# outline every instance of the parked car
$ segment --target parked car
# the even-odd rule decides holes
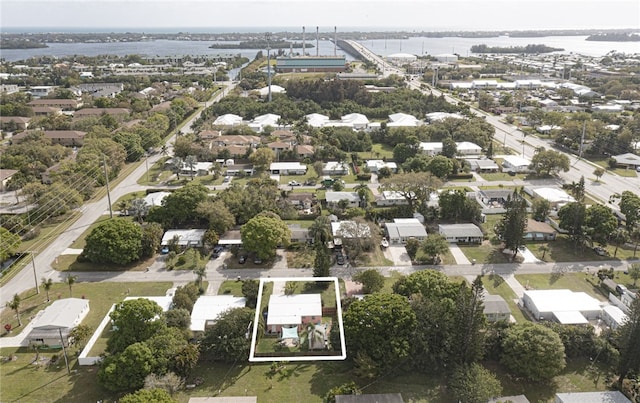
[[[217,246],[213,249],[212,256],[211,254],[212,259],[218,258],[224,249],[224,247],[222,246]]]
[[[262,260],[258,257],[256,256],[253,261],[253,263],[257,265],[262,264]]]
[[[608,253],[604,248],[597,246],[599,247],[594,247],[593,250],[597,255],[602,256],[607,256],[608,254]]]
[[[239,264],[244,264],[246,261],[246,256],[242,255],[240,255],[238,261]]]
[[[300,186],[302,185],[298,182],[294,180],[292,181],[291,181],[287,184],[290,186]]]
[[[161,250],[161,254],[163,254],[164,255],[169,253],[169,248],[168,246],[164,246]]]
[[[337,254],[336,257],[336,263],[339,265],[344,265],[345,261],[344,255],[340,254]]]
[[[616,287],[616,291],[621,295],[628,291],[626,287],[624,285],[620,284],[619,283]]]
[[[223,180],[223,183],[227,183],[230,182],[231,178],[230,176],[225,176]]]

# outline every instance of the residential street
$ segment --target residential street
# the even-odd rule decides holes
[[[35,280],[39,283],[42,277],[60,279],[60,273],[51,268],[51,264],[57,256],[61,255],[85,230],[103,214],[108,214],[108,200],[106,196],[96,202],[83,205],[80,209],[82,215],[70,228],[59,236],[45,249],[35,256],[36,273],[34,278],[33,268],[31,264],[26,265],[21,272],[16,274],[9,282],[0,288],[0,310],[5,308],[6,304],[13,296],[35,286]],[[144,161],[136,169],[116,186],[111,189],[111,198],[112,204],[121,197],[129,193],[145,189],[145,187],[138,185],[137,181],[146,173],[146,165]],[[217,102],[236,85],[227,81],[226,88],[206,104]],[[192,123],[200,116],[202,109],[190,118],[181,129],[184,132],[191,132]],[[161,153],[148,157],[148,163],[150,167],[162,157]],[[165,145],[170,148],[175,140],[172,136]]]

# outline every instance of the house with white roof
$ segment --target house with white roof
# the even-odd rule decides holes
[[[600,316],[602,309],[600,302],[596,299],[583,292],[576,292],[566,289],[555,289],[551,290],[525,290],[522,299],[524,307],[532,313],[533,317],[539,320],[553,320],[563,324],[587,324],[589,319],[595,319]]]
[[[503,159],[502,167],[504,172],[510,172],[508,171],[519,172],[526,172],[530,171],[529,165],[531,165],[531,161],[525,158],[519,156],[511,155],[505,155]]]
[[[632,403],[622,392],[615,390],[617,391],[606,391],[584,392],[576,392],[556,393],[554,403],[628,403]]]
[[[397,113],[389,115],[389,122],[387,123],[387,127],[414,127],[419,126],[424,123],[415,117],[415,116],[403,113]]]
[[[258,133],[262,133],[266,127],[277,127],[279,123],[281,117],[280,115],[270,114],[261,115],[254,118],[248,125],[252,130]]]
[[[344,192],[326,191],[325,196],[326,204],[328,208],[338,207],[339,203],[344,200],[346,203],[348,208],[354,207],[358,207],[360,203],[361,199],[357,192]]]
[[[266,325],[265,329],[266,333],[273,334],[281,332],[283,328],[294,328],[298,326],[310,323],[316,323],[322,321],[322,309],[321,294],[296,294],[292,295],[271,295],[269,299],[268,310],[266,316]]]
[[[157,206],[161,206],[163,201],[167,196],[171,194],[170,192],[164,192],[160,191],[162,192],[157,192],[149,193],[144,199],[145,203],[150,207]]]
[[[482,147],[474,143],[465,141],[463,142],[456,142],[457,154],[463,156],[478,156],[482,154]],[[419,148],[426,154],[432,156],[442,153],[443,147],[443,142],[419,142]]]
[[[233,126],[237,125],[242,124],[243,120],[243,118],[237,115],[233,114],[226,114],[218,117],[216,119],[213,123],[213,126]]]
[[[389,162],[381,160],[366,160],[366,166],[371,173],[377,173],[383,168],[388,168],[392,173],[396,173],[398,168],[397,164],[394,162]]]
[[[164,233],[161,243],[162,246],[168,246],[174,244],[184,248],[191,247],[202,247],[204,244],[204,236],[207,230],[203,229],[174,229],[168,230]]]
[[[278,85],[271,84],[271,93],[273,94],[282,93],[286,93],[286,89]],[[269,87],[267,86],[257,90],[257,91],[261,97],[265,97],[268,96],[269,91]]]
[[[271,175],[302,175],[306,174],[307,170],[307,166],[298,162],[272,162],[269,169]]]
[[[320,127],[324,127],[326,123],[330,120],[328,116],[316,113],[312,113],[305,116],[309,125],[309,126],[318,128]]]
[[[461,115],[456,113],[438,112],[430,112],[432,113],[427,113],[426,116],[427,121],[431,122],[435,122],[443,120],[449,118],[459,119],[463,119],[465,118]]]
[[[333,161],[329,161],[323,166],[322,175],[349,175],[349,169],[348,164],[344,162]]]
[[[89,301],[85,299],[75,298],[67,298],[54,301],[51,305],[45,308],[34,320],[32,324],[32,330],[27,337],[29,344],[55,346],[60,346],[62,342],[68,347],[68,340],[71,330],[79,324],[80,324],[89,312]]]
[[[476,225],[472,223],[464,223],[460,224],[439,224],[438,228],[439,230],[439,234],[443,236],[449,243],[482,243],[483,237],[482,230]]]
[[[387,235],[387,238],[390,244],[405,244],[410,239],[414,239],[421,241],[427,238],[428,234],[423,224],[416,218],[395,218],[393,223],[385,223],[385,231]]]
[[[213,325],[221,314],[229,309],[246,307],[246,298],[242,297],[237,297],[230,295],[217,295],[213,296],[209,295],[201,295],[196,301],[193,307],[191,315],[191,321],[190,330],[196,332],[203,332],[209,327]]]
[[[358,130],[367,128],[369,124],[369,120],[365,115],[357,113],[353,113],[342,116],[341,119],[342,123],[344,123],[348,125],[354,129]]]
[[[535,188],[530,191],[534,197],[539,197],[549,201],[551,207],[557,209],[566,204],[569,203],[575,202],[575,199],[565,191],[559,188],[541,187],[543,188]]]
[[[375,202],[377,206],[390,206],[407,205],[409,204],[407,199],[401,192],[395,191],[383,191],[377,195]]]

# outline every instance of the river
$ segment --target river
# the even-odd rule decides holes
[[[561,53],[574,53],[595,57],[602,56],[613,50],[625,53],[640,53],[640,42],[604,42],[586,41],[586,36],[547,36],[549,37],[521,38],[498,37],[492,38],[463,38],[457,37],[433,38],[413,37],[401,40],[397,39],[364,40],[358,41],[382,57],[396,53],[426,54],[433,55],[448,53],[456,53],[462,56],[469,56],[471,45],[484,44],[491,46],[524,46],[530,44],[541,44],[564,49]],[[6,49],[0,51],[0,57],[6,61],[13,62],[36,56],[54,56],[58,57],[78,55],[92,56],[103,55],[113,55],[122,56],[134,54],[149,56],[211,55],[224,54],[239,54],[253,60],[258,50],[254,49],[212,49],[208,47],[214,42],[202,41],[155,40],[140,42],[95,43],[51,43],[48,48],[34,49]],[[334,55],[334,46],[331,41],[321,39],[318,50],[320,55]],[[307,48],[307,54],[316,55],[316,48]],[[309,38],[306,42],[315,45],[316,41]],[[345,55],[341,49],[337,49],[337,55]],[[353,60],[349,55],[346,60]],[[293,51],[300,52],[301,48]]]

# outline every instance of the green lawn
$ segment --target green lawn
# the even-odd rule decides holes
[[[170,157],[166,156],[161,158],[148,169],[148,176],[145,171],[145,175],[141,176],[138,181],[138,184],[143,185],[157,185],[171,176],[172,172],[164,169],[165,163]]]
[[[583,249],[576,249],[573,242],[565,235],[558,235],[555,241],[543,242],[531,242],[526,244],[529,249],[538,259],[547,261],[561,262],[619,260],[630,260],[637,259],[640,254],[638,252],[634,258],[633,248],[626,248],[620,247],[615,257],[614,256],[615,246],[609,245],[605,247],[609,254],[608,256],[599,256],[590,248],[586,247]],[[542,245],[549,247],[549,251],[545,254],[544,259],[542,259],[543,253],[539,250]]]
[[[568,289],[577,292],[584,292],[602,301],[606,301],[607,297],[602,294],[598,285],[599,281],[597,277],[584,272],[574,273],[558,273],[544,274],[515,275],[516,279],[521,283],[523,287],[537,290],[552,289]]]
[[[306,248],[301,248],[297,250],[287,250],[285,253],[288,267],[295,268],[301,268],[312,267],[315,259],[315,250],[310,247]]]
[[[509,263],[508,259],[497,246],[485,241],[480,245],[458,245],[461,250],[467,258],[472,262],[474,258],[477,264],[504,263]]]
[[[517,173],[514,177],[506,173],[500,172],[494,173],[481,173],[479,174],[484,180],[489,181],[511,181],[515,180],[520,179],[522,180],[526,178],[527,174]]]
[[[222,283],[218,291],[218,295],[232,295],[238,297],[243,297],[242,288],[243,281],[227,280]]]
[[[357,153],[360,159],[364,160],[379,159],[393,160],[393,147],[383,144],[376,143],[372,145],[371,151],[361,152]]]
[[[613,169],[609,167],[608,159],[604,158],[592,158],[588,160],[598,165],[603,168],[610,173],[614,173],[620,176],[627,177],[637,177],[636,171],[632,168],[626,169],[628,168],[613,168]]]
[[[144,271],[148,267],[155,262],[156,256],[143,260],[139,261],[123,266],[113,264],[82,262],[77,262],[78,255],[59,255],[51,265],[55,270],[62,271],[86,272],[101,271]]]
[[[522,323],[528,320],[516,303],[514,301],[517,297],[509,285],[504,280],[501,276],[492,274],[482,277],[483,286],[489,294],[498,295],[502,296],[509,306],[512,315],[518,323]]]

